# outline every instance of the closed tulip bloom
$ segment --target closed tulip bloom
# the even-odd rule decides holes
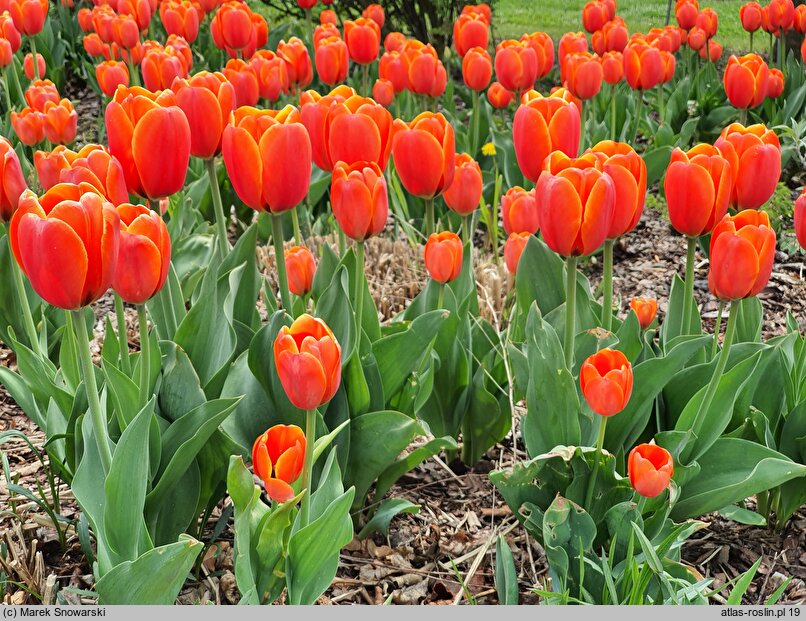
[[[515,114],[513,125],[513,141],[518,164],[525,177],[536,183],[543,169],[543,161],[553,151],[558,150],[573,158],[578,154],[581,127],[580,113],[577,106],[558,97],[543,97],[535,93],[535,96],[519,106]]]
[[[24,68],[24,72],[28,80],[34,80],[36,73],[35,75],[33,60],[33,55],[29,53],[25,55],[23,66]],[[37,58],[38,72],[39,76],[44,77],[46,70],[46,65],[44,57],[40,54],[37,54]]]
[[[694,27],[688,32],[687,43],[690,49],[697,52],[701,52],[705,48],[707,39],[705,31],[699,27]]]
[[[311,113],[315,111],[303,106],[302,120],[309,131],[312,143],[323,141],[315,147],[314,162],[320,164],[316,151],[324,150],[325,164],[323,170],[331,170],[339,160],[349,164],[368,161],[377,163],[381,170],[385,170],[391,152],[393,127],[391,114],[381,105],[370,99],[354,94],[341,101],[336,96],[333,101],[319,109],[327,107],[324,117]]]
[[[126,49],[131,49],[137,46],[140,42],[140,34],[137,22],[131,15],[117,15],[112,22],[113,41],[121,48]]]
[[[143,58],[141,65],[144,87],[153,92],[168,89],[176,78],[182,78],[187,77],[186,67],[181,59],[176,55],[163,50],[153,49],[147,52]]]
[[[476,13],[460,15],[454,23],[453,31],[454,45],[457,53],[460,57],[464,57],[470,49],[477,47],[487,49],[489,42],[489,24],[482,14]]]
[[[630,309],[635,312],[642,330],[648,328],[653,322],[657,314],[658,305],[656,300],[651,298],[643,298],[637,297],[630,300]]]
[[[120,234],[118,258],[111,288],[129,304],[143,304],[162,289],[169,271],[171,254],[171,243],[166,224],[158,214],[144,206],[125,203],[117,206],[117,212],[120,218]]]
[[[60,183],[40,198],[28,189],[20,196],[18,208],[12,217],[9,232],[12,250],[16,260],[39,296],[51,305],[68,310],[76,310],[93,302],[103,295],[110,287],[118,257],[119,218],[115,208],[95,192],[84,192],[79,186]]]
[[[12,64],[13,60],[13,56],[14,52],[12,50],[11,44],[5,39],[0,38],[0,68],[5,68]]]
[[[394,88],[396,94],[406,89],[408,85],[408,70],[403,58],[398,51],[391,50],[384,53],[380,59],[378,68],[379,78],[387,80],[391,82]]]
[[[455,168],[453,181],[444,193],[443,197],[448,208],[462,216],[470,215],[479,205],[483,188],[482,174],[478,163],[467,153],[455,154]]]
[[[335,394],[341,382],[341,347],[329,327],[320,319],[303,313],[290,327],[282,326],[274,343],[274,360],[281,383],[286,394],[293,405],[302,410],[312,410],[328,402]]]
[[[663,78],[665,69],[660,50],[640,41],[632,43],[626,47],[623,53],[625,79],[631,88],[635,90],[648,90],[658,85]]]
[[[75,139],[77,128],[77,122],[78,118],[77,113],[70,101],[66,99],[62,99],[57,105],[49,101],[45,106],[43,114],[43,123],[46,138],[53,144],[71,144]]]
[[[16,30],[21,34],[31,36],[35,35],[42,31],[48,12],[48,0],[9,0],[7,7],[15,26]]]
[[[329,113],[336,104],[342,103],[351,97],[357,96],[355,90],[346,85],[340,85],[324,96],[313,90],[304,92],[300,95],[300,113],[302,121],[308,132],[311,143],[314,163],[319,168],[327,172],[331,171],[333,167],[333,162],[331,162],[328,147],[329,125]]]
[[[338,224],[346,236],[357,241],[363,241],[372,236],[380,233],[384,228],[388,215],[388,200],[387,185],[382,171],[375,162],[357,162],[349,165],[339,160],[333,170],[331,188],[331,202],[334,215]]]
[[[538,68],[537,61],[537,55],[530,45],[520,41],[512,40],[507,40],[497,44],[495,58],[495,71],[497,79],[506,89],[517,92],[524,91],[532,88],[537,77]]]
[[[766,212],[754,210],[744,210],[733,216],[725,216],[714,228],[710,244],[710,265],[708,281],[709,288],[714,295],[721,300],[736,300],[754,296],[761,292],[766,286],[772,271],[775,255],[776,236]]]
[[[771,68],[768,80],[768,97],[775,99],[779,97],[783,94],[785,86],[785,80],[784,75],[778,68]]]
[[[105,57],[107,60],[111,58],[110,50],[108,45],[104,43],[96,33],[91,33],[84,36],[82,40],[83,47],[88,55],[93,58]]]
[[[583,5],[582,16],[583,26],[587,32],[592,33],[601,30],[604,25],[609,19],[609,13],[605,4],[597,0],[593,0]]]
[[[421,198],[430,199],[439,195],[451,185],[454,174],[455,138],[453,128],[442,114],[427,111],[420,114],[407,124],[399,119],[394,120],[394,132],[392,149],[396,171],[404,188],[410,193]]]
[[[380,27],[374,20],[364,17],[353,20],[346,20],[344,23],[344,37],[351,60],[359,64],[368,64],[373,62],[377,59],[380,47]]]
[[[320,42],[315,52],[315,62],[317,73],[321,81],[327,85],[332,86],[342,82],[346,79],[349,68],[349,56],[347,46],[344,41],[336,37],[330,37]]]
[[[697,0],[684,0],[676,2],[675,14],[678,25],[685,30],[689,30],[695,26],[699,10]]]
[[[176,104],[175,95],[169,91],[155,93],[136,87],[127,88],[119,87],[114,97],[106,107],[105,120],[110,152],[119,160],[123,168],[129,192],[143,197],[160,198],[178,192],[184,184],[189,161],[191,140],[190,129],[186,116]]]
[[[259,89],[259,97],[273,103],[278,100],[281,94],[287,94],[290,88],[287,64],[283,59],[270,50],[259,50],[250,58],[249,63],[257,77]]]
[[[606,53],[601,60],[604,81],[611,85],[615,85],[621,81],[623,77],[623,58],[620,52],[611,51]]]
[[[288,280],[289,291],[293,294],[302,297],[306,296],[312,289],[313,280],[316,269],[315,261],[313,255],[306,247],[294,246],[284,251]]]
[[[561,81],[565,82],[565,58],[569,55],[577,53],[584,53],[589,51],[587,37],[581,32],[574,33],[566,32],[559,41],[557,54],[561,77]]]
[[[4,223],[10,220],[17,208],[20,196],[27,186],[18,157],[9,140],[4,137],[0,136],[0,218]]]
[[[756,209],[768,201],[774,193],[781,174],[781,154],[780,141],[775,133],[762,124],[757,124],[745,127],[738,123],[733,123],[724,129],[715,143],[716,147],[730,163],[733,173],[733,190],[730,204],[737,209]]]
[[[791,30],[793,26],[795,13],[795,8],[792,0],[771,0],[768,6],[769,14],[769,18],[771,25],[785,31]]]
[[[706,59],[710,56],[710,61],[713,63],[717,62],[721,57],[723,52],[723,46],[715,40],[710,40],[707,45],[703,46],[699,51],[700,58]]]
[[[418,42],[409,40],[406,44],[403,54],[405,65],[407,69],[407,79],[408,87],[413,93],[438,97],[442,95],[447,83],[447,73],[435,50],[430,44],[424,46]]]
[[[756,2],[748,2],[741,6],[739,15],[742,26],[742,28],[748,32],[752,33],[756,31],[761,27],[762,17],[762,10],[760,5]]]
[[[493,82],[487,90],[487,98],[493,108],[500,109],[507,108],[516,96],[512,91],[507,90],[500,82]]]
[[[565,60],[566,72],[566,84],[573,95],[583,100],[591,99],[596,96],[601,89],[603,78],[603,69],[600,60],[589,53],[567,55]]]
[[[388,108],[393,103],[395,92],[394,87],[391,81],[384,79],[379,79],[374,82],[372,94],[374,100],[383,106]]]
[[[313,8],[316,4],[316,0],[296,0],[298,6],[301,8],[305,10],[309,10]]]
[[[705,8],[697,15],[696,26],[704,30],[708,39],[713,38],[716,34],[718,30],[718,15],[712,8]]]
[[[618,19],[606,23],[601,30],[594,32],[591,39],[592,46],[594,50],[599,56],[603,56],[606,52],[613,51],[622,52],[628,43],[629,37],[628,31],[626,25],[622,20]]]
[[[204,159],[210,159],[221,153],[222,132],[236,106],[236,96],[234,87],[223,74],[203,71],[186,80],[177,78],[171,87],[176,96],[176,102],[185,114],[190,128],[191,138],[191,155]]]
[[[76,158],[76,153],[62,145],[58,145],[51,151],[36,151],[34,154],[34,164],[41,185],[46,191],[61,181],[60,177],[62,170],[70,170],[72,161]],[[0,142],[0,148],[2,148],[2,142]]]
[[[539,229],[539,217],[534,190],[528,191],[521,187],[515,186],[507,191],[501,199],[501,205],[504,231],[508,234],[527,232],[535,235]]]
[[[252,12],[245,3],[237,1],[229,1],[223,3],[214,16],[210,24],[210,29],[215,45],[220,49],[228,48],[234,50],[239,50],[247,47],[251,42],[253,26],[252,19]]]
[[[733,174],[729,161],[723,157],[717,149],[708,145],[700,145],[686,152],[676,148],[673,152],[666,173],[664,187],[671,224],[676,231],[689,237],[698,237],[711,232],[716,224],[726,213],[730,200],[733,184]]]
[[[15,26],[11,15],[6,11],[0,11],[0,38],[5,39],[11,48],[12,54],[17,52],[21,45],[21,35]]]
[[[610,141],[603,141],[592,147],[591,151],[602,156],[602,171],[610,176],[615,189],[615,203],[612,220],[607,234],[607,239],[615,239],[633,230],[639,221],[645,203],[647,180],[646,163],[629,144]]]
[[[128,68],[124,62],[118,61],[105,61],[96,65],[96,77],[99,87],[105,96],[112,97],[120,84],[128,88],[130,78]]]
[[[767,33],[779,37],[780,33],[779,29],[776,24],[771,23],[769,6],[763,6],[762,9],[762,29]]]
[[[444,232],[431,234],[425,245],[424,256],[425,265],[430,277],[435,281],[441,284],[445,284],[454,280],[460,275],[462,269],[463,255],[463,246],[459,237],[453,232],[446,231]]]
[[[478,14],[484,17],[484,18],[488,24],[492,24],[492,11],[490,7],[487,3],[469,4],[464,6],[461,14]]]
[[[731,55],[726,66],[723,78],[724,89],[730,102],[736,108],[745,109],[761,105],[767,95],[768,87],[769,68],[766,62],[759,56],[755,54],[748,54],[741,57]]]
[[[401,52],[407,39],[403,33],[399,32],[389,32],[384,39],[384,51],[396,51]]]
[[[793,22],[793,26],[796,31],[801,34],[806,33],[806,5],[801,5],[796,6]]]
[[[298,37],[291,37],[288,42],[282,41],[277,45],[277,55],[284,59],[288,65],[288,70],[289,84],[294,88],[304,88],[310,84],[313,78],[313,66],[306,46]]]
[[[385,13],[383,8],[380,4],[374,3],[366,6],[366,7],[362,13],[362,17],[372,20],[378,25],[379,29],[384,27],[385,22]]]
[[[525,231],[521,233],[511,233],[504,245],[504,256],[505,264],[509,273],[515,276],[521,256],[532,234]]]
[[[628,458],[628,473],[631,485],[636,492],[642,496],[649,498],[653,498],[661,494],[668,486],[673,474],[673,460],[671,454],[663,448],[652,443],[636,445],[630,452]]]
[[[314,51],[318,48],[321,42],[326,39],[333,37],[341,39],[341,33],[338,27],[332,24],[325,24],[314,27],[313,39]]]
[[[554,65],[555,54],[553,41],[547,33],[538,31],[528,34],[523,34],[520,40],[525,43],[535,51],[537,59],[537,79],[544,77],[549,74]]]
[[[189,43],[193,43],[197,39],[199,28],[199,24],[203,17],[201,7],[196,3],[186,0],[182,1],[174,1],[162,2],[159,9],[161,20],[168,34],[175,34],[181,36]]]
[[[148,30],[149,25],[156,8],[156,4],[152,5],[151,0],[118,0],[117,5],[117,13],[123,15],[132,15],[135,19],[139,27],[140,31],[144,31]]]
[[[483,90],[489,85],[492,75],[492,61],[490,56],[486,49],[476,47],[469,50],[465,55],[462,62],[462,71],[465,84],[471,89],[477,91]]]
[[[324,9],[319,15],[320,25],[331,24],[337,26],[338,24],[338,17],[335,11],[330,9]]]
[[[256,439],[252,451],[252,462],[255,473],[262,481],[268,495],[274,502],[283,503],[295,498],[294,491],[290,484],[298,479],[303,469],[306,444],[306,439],[301,428],[295,425],[284,425],[280,424],[272,427]]]
[[[292,106],[287,106],[281,111],[263,110],[247,107],[237,109],[233,114],[231,122],[224,130],[222,144],[225,165],[234,189],[240,198],[253,210],[280,213],[293,208],[305,198],[309,189],[311,170],[311,143],[305,127],[301,122],[298,110]]]
[[[15,134],[22,143],[28,146],[34,146],[42,142],[45,137],[44,114],[30,107],[26,107],[18,113],[12,109],[10,117],[11,124]]]
[[[794,207],[794,226],[796,237],[801,247],[802,248],[806,249],[806,190],[796,199]]]
[[[44,113],[45,105],[49,102],[57,104],[62,100],[54,84],[49,80],[36,80],[26,89],[24,96],[29,106],[35,110]]]
[[[254,106],[258,103],[260,92],[258,78],[253,67],[241,59],[230,59],[221,72],[233,87],[235,94],[235,104],[237,107],[246,106]]]
[[[599,248],[605,242],[613,216],[615,196],[615,187],[610,176],[594,168],[584,168],[568,167],[555,175],[548,172],[544,173],[538,181],[535,191],[535,198],[538,209],[538,217],[545,242],[553,250],[564,257],[587,255]]]
[[[631,364],[623,353],[617,350],[605,348],[590,356],[584,361],[580,369],[580,387],[586,401],[592,410],[602,416],[612,416],[622,411],[627,405],[631,397],[633,385],[633,372]]]

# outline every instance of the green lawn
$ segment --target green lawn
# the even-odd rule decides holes
[[[582,31],[581,11],[587,0],[496,0],[494,19],[495,36],[499,40],[503,38],[519,38],[524,32],[545,31],[557,40],[566,31]],[[746,0],[700,0],[700,8],[711,7],[719,13],[719,29],[715,39],[731,50],[745,50],[749,44],[748,36],[741,27],[739,19],[739,8]],[[631,32],[645,32],[654,26],[664,26],[667,0],[618,0],[618,12],[625,20]]]

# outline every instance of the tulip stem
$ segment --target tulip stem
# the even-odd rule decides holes
[[[120,351],[121,369],[127,376],[131,377],[131,370],[130,363],[128,342],[123,301],[119,294],[114,294],[116,316],[117,320],[117,332],[119,343]]]
[[[229,247],[227,236],[227,221],[224,212],[222,200],[220,192],[214,159],[210,158],[205,161],[208,174],[211,194],[215,215],[219,250],[220,250],[222,259],[228,255]]]
[[[303,246],[303,240],[301,232],[297,210],[296,206],[295,208],[291,210],[291,215],[294,234],[295,241],[298,246]]]
[[[697,237],[687,237],[687,252],[684,291],[684,304],[681,334],[689,334],[691,321],[691,308],[694,301],[693,295],[694,277],[694,265],[697,241]]]
[[[718,310],[714,332],[714,336],[712,348],[712,358],[715,358],[718,352],[719,336],[721,326],[721,322],[724,310],[724,301],[720,300],[718,306]]]
[[[471,218],[470,214],[463,216],[462,229],[462,237],[463,245],[466,245],[473,240],[471,240],[470,222]]]
[[[783,28],[780,29],[779,44],[779,53],[778,57],[779,65],[779,71],[783,72],[785,60],[786,60],[786,37]]]
[[[445,283],[439,283],[437,302],[437,310],[443,309],[444,301],[444,295]]]
[[[10,261],[13,274],[16,291],[22,311],[23,326],[27,337],[30,343],[30,348],[37,357],[41,357],[42,353],[35,324],[34,323],[32,313],[26,291],[21,269],[16,260],[11,249],[10,230],[10,225],[6,237],[9,248]]]
[[[739,112],[739,119],[741,124],[745,126],[747,125],[747,122],[748,112],[747,108],[742,108]]]
[[[6,112],[8,115],[13,109],[10,91],[9,69],[10,68],[6,67],[5,71],[3,87],[5,96],[6,106],[7,109]]]
[[[472,158],[475,158],[479,148],[479,134],[480,130],[479,125],[480,111],[479,98],[479,92],[475,90],[472,90],[472,97],[473,107],[471,119],[471,143],[470,145]]]
[[[616,99],[616,86],[614,83],[611,87],[610,116],[610,134],[611,140],[616,141],[616,120],[617,116]]]
[[[576,279],[576,272],[577,256],[570,256],[566,258],[566,306],[565,329],[565,338],[564,342],[565,352],[565,361],[568,369],[573,375],[574,355],[575,323]]]
[[[663,85],[662,83],[658,85],[657,96],[658,106],[660,125],[664,125],[665,109],[665,99],[663,89]]]
[[[426,232],[426,236],[430,236],[435,230],[434,203],[434,198],[425,199],[425,216]]]
[[[361,64],[362,78],[362,91],[365,97],[371,97],[372,94],[369,85],[369,64]]]
[[[150,343],[148,331],[148,322],[146,308],[144,304],[139,304],[137,308],[140,337],[140,377],[139,396],[140,408],[144,407],[148,401],[149,397],[150,379]]]
[[[15,60],[10,66],[9,64],[8,70],[13,79],[19,99],[20,104],[24,107],[26,106],[27,102],[24,97],[24,92],[20,83],[17,68],[17,61]]]
[[[271,213],[272,225],[272,232],[273,242],[275,249],[275,258],[277,266],[278,277],[281,300],[284,310],[290,313],[292,309],[291,301],[289,292],[286,268],[284,254],[284,243],[282,223],[280,214]]]
[[[741,304],[741,300],[735,300],[730,303],[730,308],[722,350],[717,361],[716,367],[710,381],[706,392],[700,404],[697,415],[694,420],[702,420],[702,417],[707,414],[713,400],[723,373],[726,367],[729,355],[729,351],[734,337],[738,320],[739,309]]]
[[[603,450],[607,418],[602,416],[600,422],[596,450],[590,478],[588,484],[584,507],[586,511],[591,512],[591,505],[599,471],[599,464]]]
[[[365,275],[364,270],[365,257],[364,259],[364,241],[360,240],[356,242],[355,265],[355,306],[356,332],[356,354],[360,353],[361,339],[363,332],[364,282]]]
[[[640,123],[640,117],[642,112],[643,102],[643,92],[640,88],[636,90],[637,99],[635,113],[635,121],[630,144],[635,146],[636,139],[638,134]]]
[[[37,52],[36,48],[35,37],[30,35],[30,41],[32,58],[33,62],[34,76],[36,80],[41,80],[37,59]]]
[[[750,36],[749,49],[750,53],[753,53],[753,40],[754,32],[751,31],[750,34],[749,32]]]
[[[612,326],[613,276],[613,265],[614,239],[606,239],[603,251],[603,259],[604,263],[603,268],[603,292],[602,315],[602,326],[605,330],[610,331]]]
[[[301,502],[301,519],[303,528],[308,525],[310,516],[311,485],[316,426],[316,409],[306,411],[305,446],[304,462],[302,476],[302,488],[306,490]]]
[[[109,440],[106,421],[103,414],[99,398],[94,366],[92,362],[89,344],[89,337],[85,321],[80,310],[70,312],[69,316],[78,341],[79,360],[85,385],[89,411],[98,447],[102,467],[105,475],[109,472],[112,462],[112,453]]]
[[[131,55],[131,51],[129,51],[128,58],[126,64],[127,64],[130,77],[131,84],[134,86],[140,86],[140,80],[138,72],[136,67],[133,62]]]

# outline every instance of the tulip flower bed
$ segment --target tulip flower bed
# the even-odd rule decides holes
[[[235,0],[100,0],[96,2],[9,0],[0,6],[3,108],[0,144],[0,247],[2,383],[0,586],[7,602],[312,604],[318,602],[623,604],[801,603],[806,595],[806,342],[802,250],[806,245],[805,43],[806,5],[780,0],[727,12],[679,0],[645,33],[633,32],[614,0],[590,0],[580,11],[581,31],[495,39],[496,6],[469,4],[459,11],[430,2],[360,6],[297,0],[290,8],[301,15],[269,23],[257,5]],[[442,51],[401,31],[406,21],[424,17],[452,43]],[[748,31],[748,50],[724,50],[718,36],[726,19]],[[91,89],[95,105],[64,97]]]

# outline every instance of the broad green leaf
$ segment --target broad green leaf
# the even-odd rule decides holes
[[[392,519],[397,515],[401,513],[411,513],[416,514],[420,512],[420,507],[408,500],[401,498],[393,498],[382,501],[371,519],[365,525],[357,535],[359,539],[363,539],[376,531],[386,536]]]
[[[767,522],[763,516],[754,511],[739,506],[733,504],[724,507],[718,511],[720,515],[727,519],[731,520],[740,524],[755,526],[766,526]]]
[[[374,498],[376,502],[380,500],[397,480],[406,473],[412,470],[421,463],[443,450],[456,450],[457,446],[456,440],[448,436],[440,438],[435,438],[416,448],[387,467],[380,475],[377,480],[374,493]]]

